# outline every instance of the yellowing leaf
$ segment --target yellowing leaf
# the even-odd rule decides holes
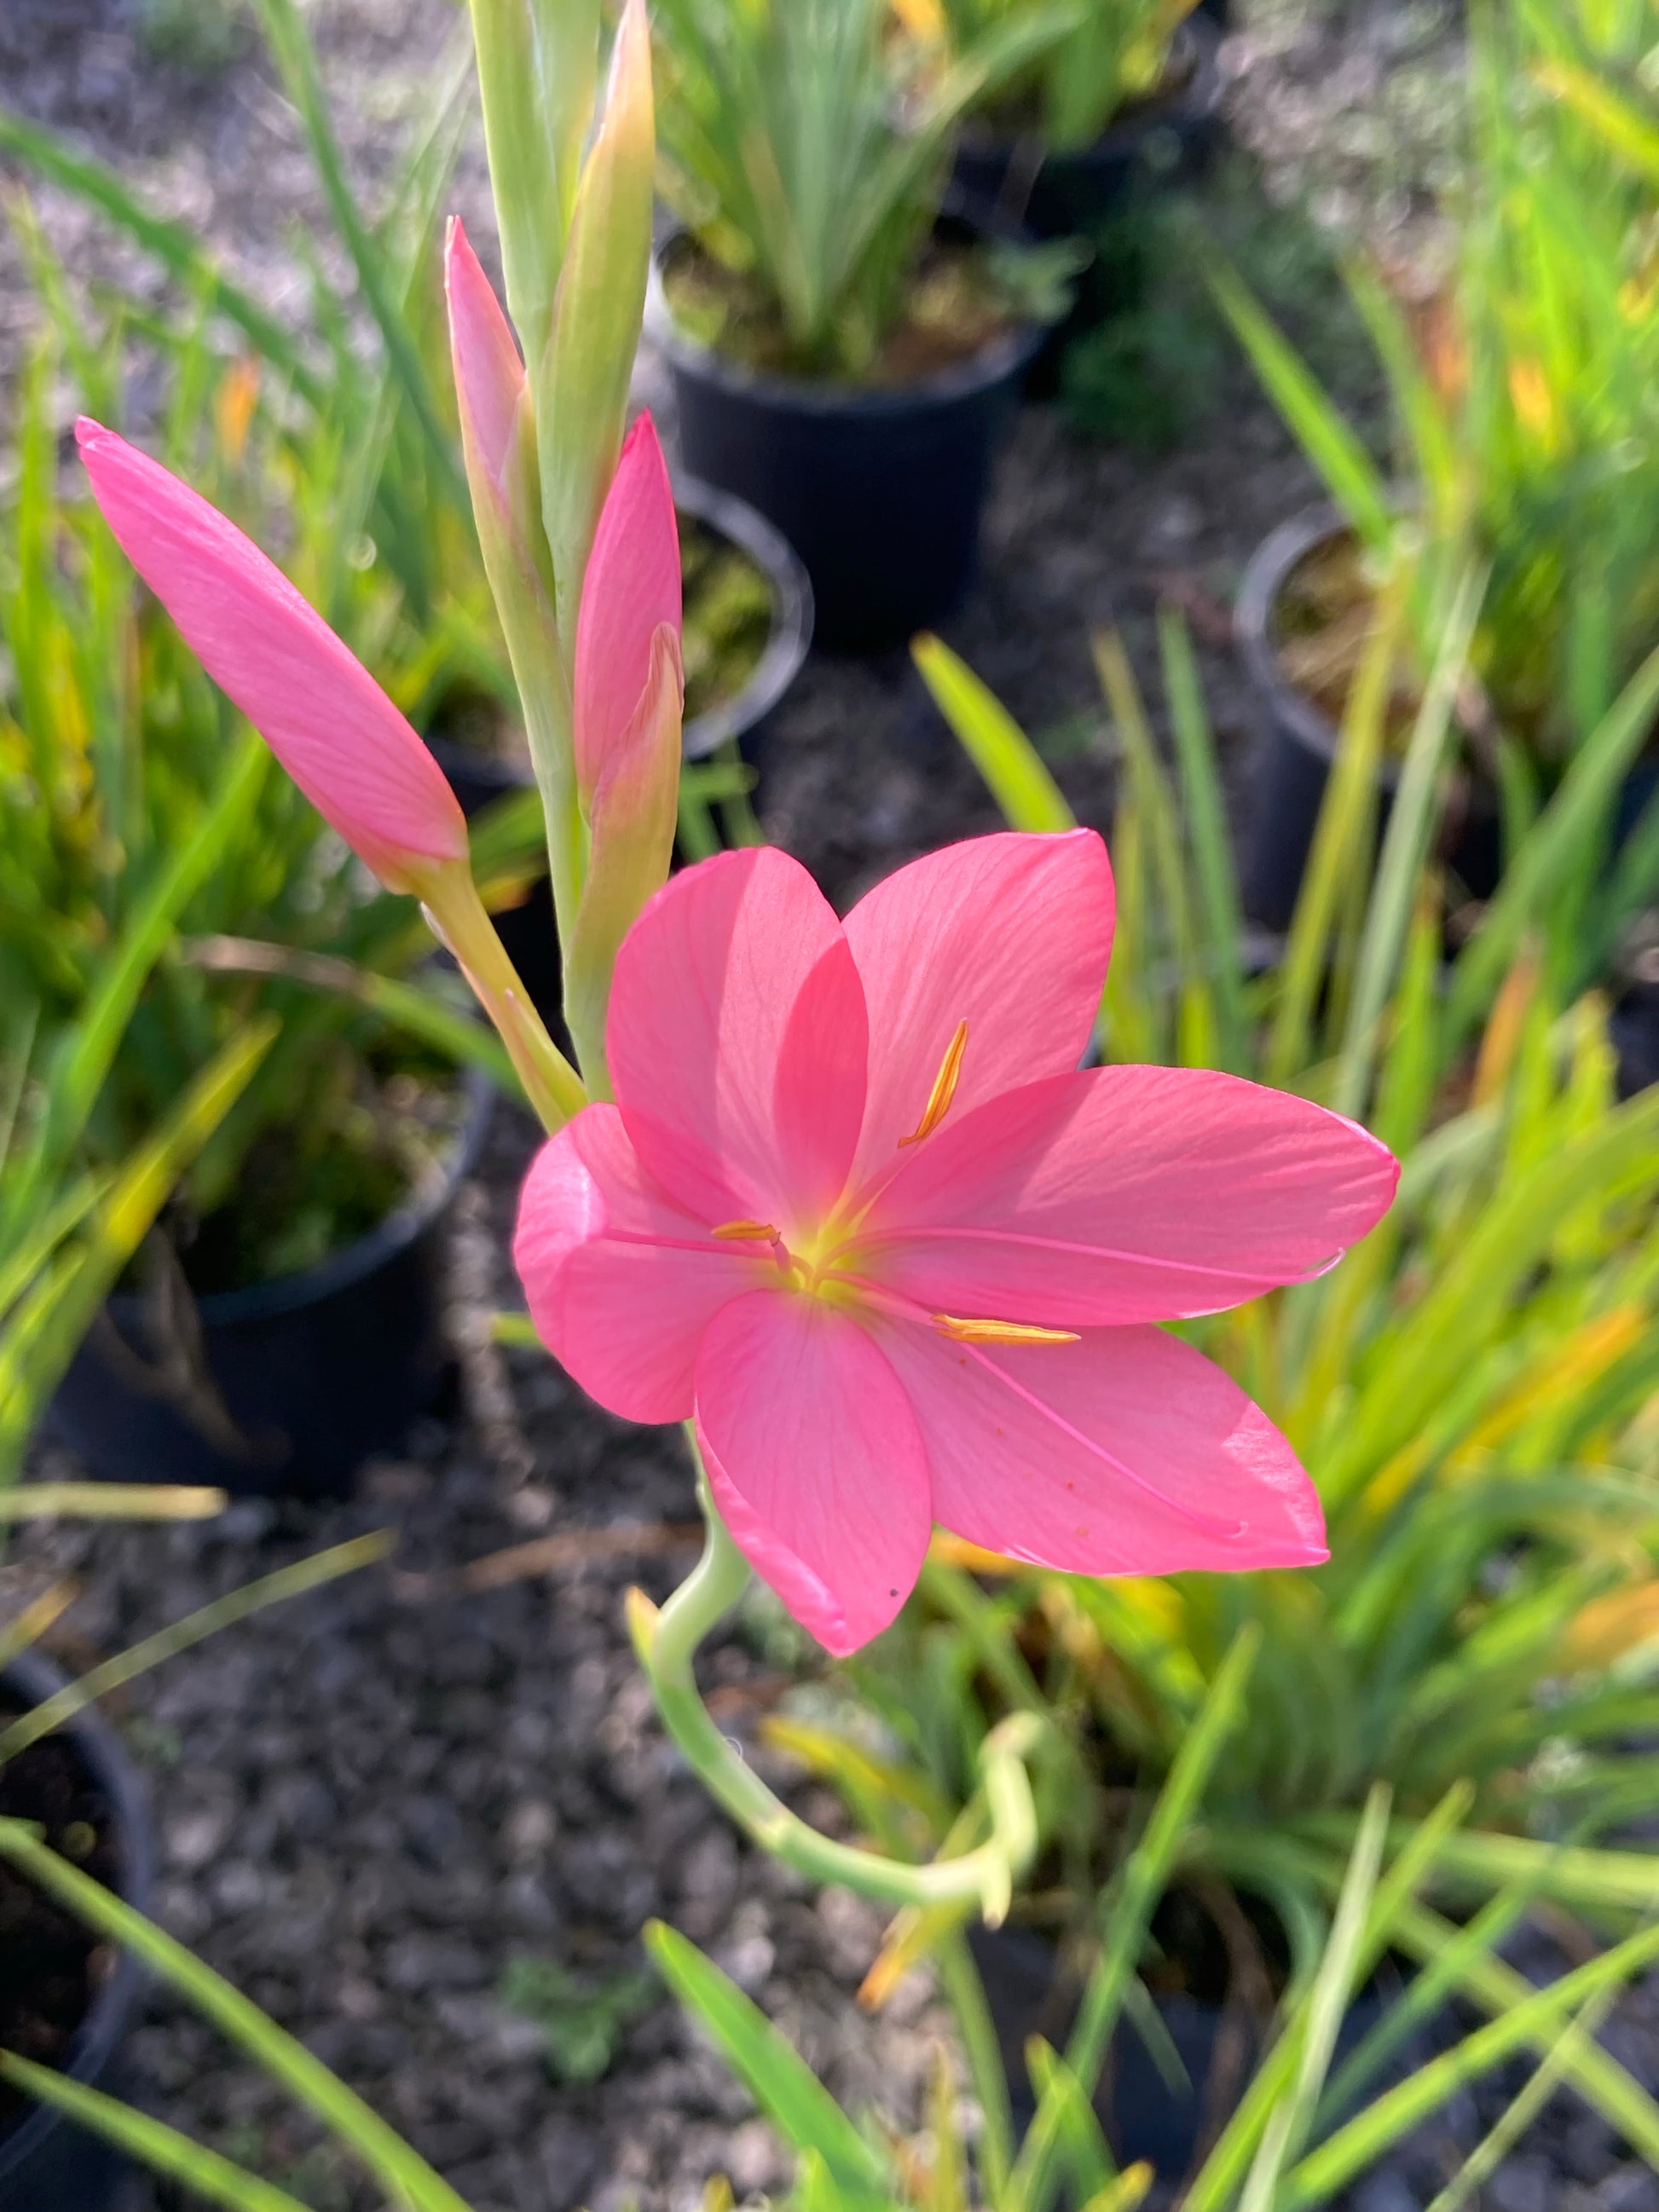
[[[1607,1667],[1641,1645],[1659,1638],[1659,1578],[1651,1578],[1635,1585],[1610,1592],[1587,1603],[1568,1624],[1560,1647],[1561,1663],[1569,1673]]]
[[[1448,1462],[1447,1474],[1454,1477],[1467,1473],[1481,1455],[1509,1439],[1534,1418],[1559,1411],[1582,1395],[1644,1336],[1649,1317],[1643,1305],[1632,1302],[1589,1319],[1559,1344],[1553,1352],[1498,1400]]]

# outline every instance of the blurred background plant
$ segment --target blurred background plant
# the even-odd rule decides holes
[[[0,1036],[0,1492],[16,1484],[25,1453],[81,1338],[176,1183],[252,1078],[272,1042],[273,1024],[258,1019],[235,1032],[152,1129],[135,1132],[128,1155],[94,1169],[83,1164],[82,1139],[151,965],[171,935],[177,909],[214,863],[239,795],[235,771],[193,836],[177,854],[91,973],[76,1015],[42,1038],[38,1006],[21,998],[8,1001]]]
[[[1396,574],[1369,641],[1290,938],[1266,941],[1242,927],[1213,750],[1186,630],[1168,615],[1159,630],[1176,767],[1164,765],[1119,639],[1103,637],[1097,655],[1122,758],[1112,842],[1119,914],[1099,1034],[1108,1058],[1230,1067],[1365,1118],[1403,1158],[1401,1198],[1382,1227],[1323,1278],[1179,1330],[1239,1379],[1296,1443],[1326,1503],[1332,1561],[1311,1572],[1093,1581],[1041,1571],[938,1538],[915,1606],[845,1674],[854,1703],[837,1708],[834,1682],[774,1723],[774,1738],[842,1789],[855,1818],[887,1850],[961,1848],[979,1745],[1013,1711],[1048,1723],[1036,1771],[1043,1845],[1015,1916],[1047,1932],[1081,1972],[1115,1929],[1099,1900],[1119,1901],[1150,1796],[1177,1768],[1238,1635],[1260,1641],[1245,1712],[1212,1764],[1178,1871],[1212,1941],[1220,1919],[1255,1956],[1261,1988],[1313,1972],[1368,1789],[1388,1785],[1401,1838],[1456,1796],[1470,1825],[1437,1848],[1432,1903],[1401,1906],[1387,1941],[1488,2012],[1518,1993],[1508,1970],[1456,1951],[1442,1907],[1508,1917],[1540,1897],[1607,1935],[1659,1905],[1652,1854],[1616,1840],[1659,1788],[1639,1736],[1659,1713],[1659,1091],[1620,1103],[1587,914],[1596,909],[1603,808],[1659,704],[1659,655],[1650,659],[1576,757],[1472,937],[1450,957],[1431,850],[1456,693],[1480,601],[1472,583],[1453,594],[1374,872],[1376,766],[1412,580]],[[921,642],[922,674],[1012,824],[1058,830],[1071,817],[1039,757],[986,689],[937,640]],[[1659,2107],[1592,2062],[1579,2081],[1610,2112],[1636,2100],[1645,2141],[1659,2148]],[[900,1922],[867,1987],[884,1991],[938,1924]],[[1620,872],[1626,902],[1652,896],[1653,853],[1639,883]]]
[[[844,378],[902,380],[979,345],[1046,286],[1042,258],[929,247],[947,179],[952,132],[963,113],[1012,80],[1071,15],[1064,3],[1001,12],[935,71],[890,33],[888,0],[804,0],[734,9],[724,0],[665,0],[653,11],[660,70],[659,158],[661,190],[696,247],[665,263],[667,302],[687,333],[759,366]]]
[[[116,424],[127,420],[129,392],[144,392],[159,450],[265,544],[416,723],[505,708],[514,693],[459,471],[436,269],[436,212],[453,167],[465,58],[458,47],[381,223],[371,229],[343,183],[301,17],[287,0],[263,0],[259,17],[301,115],[378,343],[370,343],[313,258],[307,337],[296,340],[225,277],[185,228],[148,215],[117,176],[21,118],[3,118],[9,149],[82,196],[161,259],[176,283],[172,310],[150,313],[118,296],[82,300],[17,190],[7,206],[35,276],[42,325],[15,392],[17,465],[0,515],[0,629],[8,663],[0,742],[9,802],[0,820],[0,977],[47,1038],[76,1018],[103,951],[201,817],[236,738],[235,718],[128,568],[88,504],[59,489],[58,443],[66,399]],[[430,939],[411,902],[382,894],[258,745],[239,754],[243,768],[212,868],[201,875],[126,1031],[85,1134],[91,1158],[120,1159],[236,1028],[269,1014],[282,1036],[189,1172],[169,1219],[195,1288],[218,1289],[298,1271],[374,1226],[426,1177],[454,1139],[465,1103],[450,1070],[459,1057],[502,1073],[494,1040],[429,966]],[[544,864],[534,800],[507,799],[477,826],[481,877],[495,903],[522,898]]]
[[[1234,272],[1218,262],[1208,271],[1215,291],[1262,380],[1341,509],[1352,536],[1309,556],[1306,624],[1322,631],[1312,690],[1336,712],[1362,647],[1376,574],[1402,530],[1421,538],[1417,634],[1421,659],[1433,611],[1470,559],[1492,570],[1460,717],[1467,742],[1495,780],[1546,787],[1590,734],[1659,634],[1659,164],[1642,158],[1641,112],[1626,94],[1650,67],[1654,17],[1646,0],[1528,0],[1526,5],[1471,9],[1467,137],[1450,272],[1432,289],[1403,270],[1356,263],[1349,282],[1391,386],[1395,446],[1388,465],[1379,464]]]
[[[1164,90],[1170,73],[1173,42],[1197,0],[1107,0],[1107,4],[1075,6],[1063,15],[1041,0],[891,0],[894,10],[924,54],[960,59],[1022,21],[1045,25],[1042,45],[1012,77],[988,88],[973,105],[990,125],[1014,134],[1034,131],[1046,151],[1076,152],[1096,143],[1122,109]]]

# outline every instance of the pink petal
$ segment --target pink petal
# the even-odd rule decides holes
[[[682,620],[681,577],[677,518],[670,479],[650,416],[642,412],[628,432],[599,521],[581,589],[576,633],[574,690],[578,785],[585,797],[595,788],[607,761],[627,730],[648,678],[653,635],[665,623],[678,636]]]
[[[724,1307],[708,1328],[696,1370],[696,1431],[716,1502],[736,1542],[799,1620],[831,1651],[842,1656],[889,1626],[915,1582],[931,1533],[927,1460],[915,1420],[891,1366],[858,1322],[819,1299],[770,1291]]]
[[[944,1126],[918,1146],[876,1205],[853,1265],[933,1310],[1060,1326],[1117,1325],[1215,1311],[1318,1273],[1375,1225],[1391,1201],[1400,1170],[1389,1150],[1357,1125],[1304,1100],[1216,1072],[1116,1066],[1028,1085]]]
[[[469,848],[465,819],[441,771],[410,726],[343,644],[266,556],[225,517],[159,464],[84,416],[76,433],[96,499],[113,533],[208,671],[265,739],[307,797],[388,886],[419,890],[423,862],[465,860]]]
[[[900,1141],[917,1128],[957,1024],[966,1019],[969,1031],[947,1124],[1012,1085],[1077,1068],[1097,1012],[1111,943],[1115,900],[1106,849],[1096,832],[1081,830],[1052,836],[1005,832],[959,842],[902,868],[859,901],[844,924],[865,989],[870,1024],[870,1094],[854,1175],[859,1181],[897,1164]]]
[[[859,978],[836,918],[805,870],[782,852],[763,847],[720,855],[678,874],[647,906],[617,957],[607,1027],[607,1056],[616,1095],[641,1159],[660,1183],[711,1226],[743,1218],[761,1220],[784,1231],[816,1225],[845,1180],[863,1109],[866,1027]]]
[[[1282,1435],[1227,1376],[1190,1347],[1153,1327],[1088,1330],[1078,1342],[1050,1346],[967,1346],[920,1328],[891,1324],[879,1339],[908,1396],[927,1443],[935,1519],[967,1540],[1008,1556],[1073,1572],[1115,1575],[1315,1565],[1328,1556],[1318,1495]]]
[[[518,415],[526,386],[526,374],[514,334],[495,293],[470,244],[459,217],[451,219],[446,246],[445,276],[453,373],[464,434],[499,489],[502,485],[518,430]]]
[[[644,1173],[614,1105],[586,1108],[540,1149],[521,1195],[513,1255],[538,1332],[550,1350],[592,1398],[622,1417],[646,1423],[684,1419],[693,1411],[696,1362],[703,1332],[720,1307],[776,1274],[771,1257],[710,1242],[705,1225],[675,1205]]]

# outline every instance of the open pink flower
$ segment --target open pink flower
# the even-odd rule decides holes
[[[161,465],[88,417],[76,422],[76,441],[97,501],[114,535],[209,672],[262,735],[317,810],[390,888],[427,895],[434,867],[467,860],[466,823],[441,770],[410,724],[349,650],[261,550],[222,514]]]
[[[617,1103],[589,1106],[544,1148],[526,1183],[514,1253],[539,1333],[580,1384],[612,1412],[646,1422],[693,1416],[716,1502],[752,1565],[830,1650],[852,1650],[890,1623],[915,1580],[934,1522],[983,1547],[1051,1567],[1098,1575],[1312,1564],[1326,1556],[1319,1500],[1285,1439],[1230,1378],[1156,1322],[1222,1309],[1322,1270],[1376,1223],[1392,1200],[1398,1165],[1364,1130],[1307,1102],[1220,1073],[1126,1066],[1077,1072],[1103,986],[1114,914],[1110,870],[1099,837],[1084,830],[1056,837],[1000,834],[958,844],[898,871],[839,921],[800,866],[771,848],[723,854],[680,875],[647,907],[617,958],[606,1040]]]

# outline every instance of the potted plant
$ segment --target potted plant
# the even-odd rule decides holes
[[[719,0],[670,0],[655,15],[663,79],[661,187],[678,221],[655,253],[646,325],[672,368],[684,459],[690,471],[757,507],[799,551],[812,582],[820,641],[841,649],[889,647],[957,605],[971,580],[992,453],[1040,337],[1048,275],[981,217],[940,210],[952,127],[973,100],[1008,76],[1046,32],[1046,24],[1004,27],[926,80],[896,59],[884,0],[806,0],[800,7],[732,9]]]
[[[1220,89],[1216,23],[1189,0],[1107,0],[1076,9],[1017,76],[975,105],[958,140],[953,173],[961,189],[1046,239],[1091,234],[1135,194],[1194,173],[1208,155],[1217,131]],[[1048,12],[1038,0],[895,0],[913,34],[948,52],[969,51],[996,26]]]
[[[1244,872],[1249,910],[1278,927],[1289,916],[1337,732],[1332,707],[1351,681],[1378,590],[1404,537],[1422,545],[1410,622],[1419,665],[1396,700],[1395,736],[1404,738],[1426,672],[1424,635],[1465,570],[1486,579],[1468,682],[1460,701],[1462,798],[1447,856],[1473,896],[1489,895],[1513,839],[1659,635],[1659,449],[1648,432],[1650,395],[1659,374],[1659,313],[1653,313],[1654,189],[1601,129],[1634,53],[1592,43],[1602,11],[1580,9],[1547,25],[1543,11],[1482,10],[1472,24],[1470,144],[1451,277],[1426,295],[1402,275],[1356,267],[1350,282],[1389,378],[1396,443],[1393,459],[1380,466],[1259,306],[1226,270],[1211,270],[1214,288],[1266,386],[1322,477],[1336,510],[1313,509],[1273,533],[1245,570],[1237,623],[1264,735],[1254,842]],[[1616,837],[1626,835],[1656,787],[1652,764],[1638,767],[1617,807]],[[1569,95],[1589,81],[1600,90],[1583,113]],[[1595,54],[1596,76],[1560,50]]]
[[[394,1448],[443,1378],[436,1279],[439,1216],[483,1135],[489,1087],[459,1078],[454,1065],[484,1034],[408,971],[427,951],[412,902],[373,892],[357,864],[245,741],[154,604],[136,593],[91,509],[58,502],[46,402],[51,356],[42,352],[25,399],[21,433],[25,465],[0,551],[0,627],[9,651],[10,727],[0,871],[13,887],[0,957],[7,1002],[31,1006],[41,1038],[58,1038],[85,1024],[101,949],[133,904],[129,885],[176,891],[176,914],[86,1126],[86,1153],[94,1166],[123,1159],[228,1040],[270,1019],[281,1031],[173,1194],[67,1376],[54,1406],[58,1429],[104,1475],[221,1482],[232,1488],[337,1488],[368,1452]],[[233,495],[270,527],[280,435],[247,413],[231,420],[222,387],[215,462]],[[293,566],[319,590],[337,551],[325,476],[288,515]],[[383,579],[343,564],[342,605],[365,629],[384,629],[399,603]]]

